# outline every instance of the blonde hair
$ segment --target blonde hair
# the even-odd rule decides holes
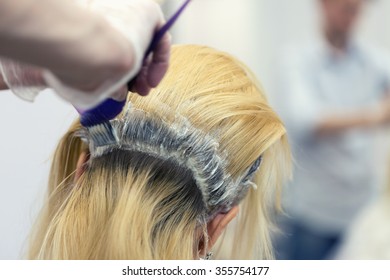
[[[199,257],[195,246],[202,240],[207,241],[204,201],[191,171],[172,160],[166,160],[139,152],[114,149],[109,153],[90,159],[84,167],[84,173],[77,179],[74,175],[80,155],[84,152],[90,153],[88,146],[80,138],[81,125],[77,120],[60,141],[55,153],[50,175],[47,202],[31,242],[29,257],[33,259],[193,259]],[[216,258],[246,259],[257,258],[273,258],[269,233],[270,228],[267,209],[275,203],[275,193],[289,174],[289,151],[283,124],[268,104],[262,89],[258,86],[254,77],[244,65],[229,55],[207,47],[195,46],[177,46],[172,48],[172,56],[170,68],[162,83],[145,98],[132,93],[128,101],[136,108],[145,112],[167,114],[166,108],[186,119],[195,128],[217,139],[219,153],[226,155],[226,169],[233,178],[240,178],[261,155],[262,163],[252,180],[257,187],[251,188],[240,203],[240,213],[236,224],[226,229],[234,235],[234,243],[219,242],[221,253],[216,252]],[[202,235],[196,234],[201,229]]]

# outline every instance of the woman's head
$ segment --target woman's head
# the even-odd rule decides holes
[[[173,47],[170,69],[163,81],[148,97],[131,95],[128,101],[132,105],[108,126],[85,130],[77,121],[62,139],[56,151],[51,172],[47,207],[31,247],[30,258],[90,259],[190,259],[202,257],[220,239],[220,246],[233,258],[271,257],[266,209],[272,201],[274,191],[280,183],[288,166],[288,150],[285,141],[285,130],[279,119],[267,104],[263,93],[246,67],[230,56],[206,47],[192,46]],[[224,243],[219,237],[229,222],[235,218],[240,207],[237,223],[227,230],[237,232],[234,243]]]

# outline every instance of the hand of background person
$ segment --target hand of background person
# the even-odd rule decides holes
[[[316,134],[319,136],[331,135],[336,133],[340,133],[344,132],[349,129],[362,129],[371,128],[379,126],[386,124],[390,124],[390,96],[389,96],[374,106],[370,106],[370,107],[347,112],[348,111],[334,113],[329,115],[320,121],[316,129]]]
[[[377,107],[377,108],[374,113],[373,118],[373,123],[378,125],[385,124],[389,124],[390,122],[390,93]]]

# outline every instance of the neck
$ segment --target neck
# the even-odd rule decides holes
[[[338,52],[344,52],[346,51],[348,46],[349,38],[346,34],[336,33],[338,32],[325,31],[325,37],[327,41],[330,45],[332,47]]]

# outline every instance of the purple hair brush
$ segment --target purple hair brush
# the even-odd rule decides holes
[[[117,101],[113,99],[109,98],[95,108],[90,110],[85,111],[77,110],[81,116],[80,120],[81,124],[85,127],[90,127],[105,123],[110,120],[115,118],[122,110],[125,104],[126,104],[126,100],[122,101]],[[192,0],[186,0],[180,7],[176,13],[156,32],[144,56],[144,60],[146,60],[156,47],[160,41],[177,20],[187,6]],[[133,78],[127,85],[129,92],[132,88],[135,83],[135,78]]]

